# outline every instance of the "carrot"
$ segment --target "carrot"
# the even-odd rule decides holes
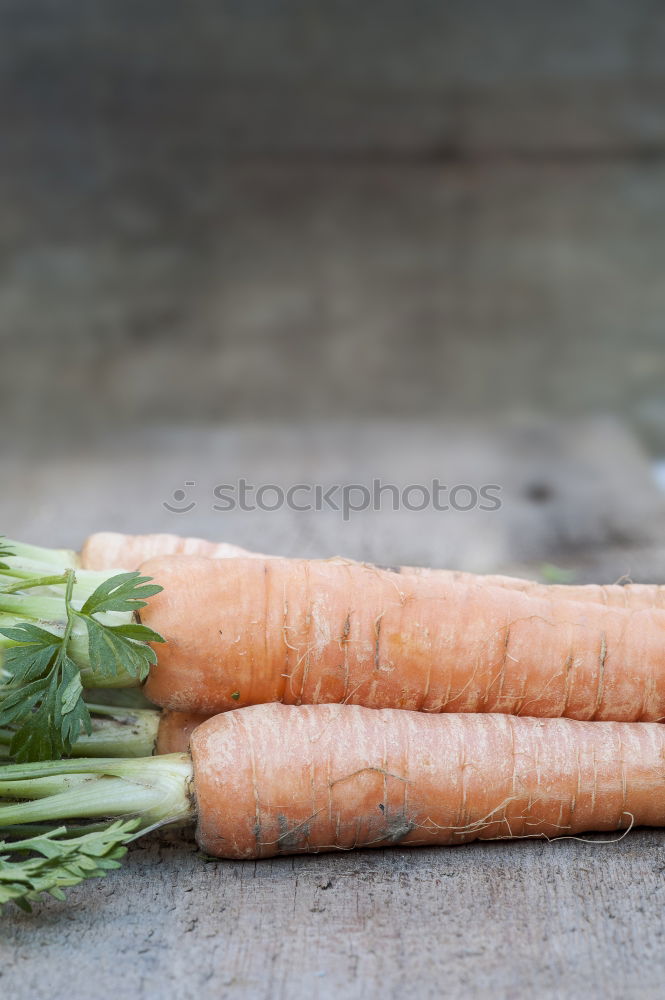
[[[191,743],[198,811],[197,841],[208,854],[237,859],[376,846],[452,845],[479,839],[562,835],[622,829],[634,824],[657,826],[665,824],[665,729],[654,724],[586,723],[569,720],[541,720],[495,715],[452,715],[435,717],[393,710],[373,711],[352,706],[260,706],[216,717],[195,730]]]
[[[195,730],[188,753],[141,760],[61,761],[47,764],[15,765],[0,769],[0,795],[9,801],[0,807],[0,826],[89,818],[138,816],[139,826],[133,836],[169,822],[188,823],[198,819],[197,842],[210,855],[238,860],[369,847],[448,845],[501,838],[576,836],[584,832],[624,830],[634,825],[665,826],[665,727],[653,724],[587,723],[561,719],[543,720],[496,715],[434,715],[336,705],[292,707],[272,704],[243,709],[213,718]]]
[[[17,760],[47,759],[67,753],[76,737],[89,723],[79,685],[107,687],[136,683],[147,677],[145,692],[154,703],[171,710],[211,715],[245,705],[278,700],[289,704],[337,702],[431,712],[500,712],[509,714],[623,721],[659,721],[665,718],[665,610],[612,608],[596,603],[537,597],[504,587],[453,581],[437,573],[397,573],[343,560],[317,561],[256,558],[213,559],[185,555],[154,558],[143,564],[140,571],[111,576],[67,569],[62,577],[21,578],[0,596],[0,632],[14,691],[0,708],[0,727],[20,722],[14,754]],[[24,588],[42,589],[46,579],[51,590],[65,589],[65,596],[31,596]],[[29,571],[7,558],[9,573]]]
[[[191,555],[201,555],[213,558],[252,557],[253,553],[234,545],[226,543],[214,543],[198,538],[185,538],[172,534],[128,535],[110,532],[101,532],[93,534],[87,538],[81,550],[79,561],[81,568],[93,570],[122,569],[132,570],[138,569],[143,562],[155,556],[184,554]]]
[[[80,564],[83,569],[102,570],[117,568],[137,569],[147,560],[157,556],[180,554],[202,555],[212,558],[267,558],[262,555],[225,543],[214,543],[195,537],[187,538],[169,534],[131,535],[103,531],[89,536],[81,551]],[[536,581],[503,575],[481,575],[463,571],[414,567],[393,567],[393,573],[434,575],[442,581],[465,584],[482,584],[504,587],[526,593],[530,596],[599,603],[611,606],[639,609],[652,607],[665,609],[665,587],[658,584],[635,584],[631,583],[602,585],[543,584]]]
[[[53,564],[61,571],[68,567],[80,568],[85,572],[115,569],[136,570],[147,560],[160,555],[202,555],[211,558],[268,558],[262,554],[249,551],[229,543],[216,543],[195,537],[183,537],[172,534],[133,535],[110,532],[101,532],[90,535],[85,542],[79,555],[69,550],[51,550],[20,544],[19,549],[31,560]],[[503,575],[481,575],[463,571],[406,566],[392,568],[392,572],[409,575],[435,576],[443,582],[466,584],[483,584],[521,591],[529,596],[598,603],[610,606],[636,609],[655,608],[665,609],[665,586],[658,584],[636,584],[628,582],[621,584],[543,584],[536,581]],[[339,558],[331,561],[348,562]]]
[[[184,752],[189,748],[191,735],[196,728],[204,722],[208,720],[209,716],[191,712],[163,711],[160,715],[158,730],[154,752],[160,755]],[[120,752],[117,756],[123,756]]]
[[[466,584],[471,583],[480,583],[490,586],[499,586],[518,591],[534,597],[598,603],[612,607],[625,608],[637,610],[650,608],[665,609],[665,586],[657,584],[637,584],[633,583],[617,584],[545,584],[530,580],[502,575],[481,575],[460,571],[451,571],[420,568],[414,572],[425,574],[445,574],[450,581]]]
[[[665,718],[665,613],[649,609],[632,611],[593,604],[535,598],[510,589],[443,582],[436,576],[396,574],[360,564],[288,560],[212,560],[194,557],[163,557],[146,562],[141,569],[164,587],[141,612],[141,621],[165,639],[144,688],[149,699],[167,709],[211,714],[244,705],[276,701],[295,704],[339,702],[431,712],[501,712],[509,714],[628,721],[655,721]]]

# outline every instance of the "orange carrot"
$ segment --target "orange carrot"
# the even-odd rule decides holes
[[[574,836],[586,831],[621,831],[634,825],[665,826],[665,727],[653,724],[587,723],[561,719],[543,720],[496,715],[431,716],[392,710],[374,711],[354,706],[285,706],[260,705],[219,716],[198,727],[192,735],[191,753],[134,760],[83,760],[12,766],[0,769],[0,826],[87,817],[137,815],[142,830],[174,821],[191,822],[198,815],[197,841],[208,854],[235,859],[267,858],[275,855],[391,846],[448,845],[495,838]]]
[[[652,607],[665,609],[665,586],[653,584],[545,584],[530,580],[503,575],[480,575],[463,571],[414,567],[395,567],[392,571],[406,574],[434,575],[443,581],[466,584],[483,584],[517,590],[536,597],[592,602],[635,609]],[[198,538],[185,538],[170,534],[130,535],[108,532],[90,535],[82,548],[80,558],[82,568],[96,570],[123,568],[129,570],[138,569],[143,562],[156,556],[180,554],[202,555],[212,558],[267,558],[262,555],[225,543],[214,543]]]
[[[210,716],[189,712],[173,712],[165,711],[161,713],[154,753],[159,755],[185,752],[189,747],[191,735],[195,728],[207,720]]]
[[[645,609],[650,608],[665,609],[665,586],[657,584],[616,583],[612,584],[545,584],[531,580],[503,575],[480,575],[462,571],[417,568],[411,571],[424,575],[444,575],[452,582],[467,584],[484,584],[490,586],[498,586],[522,592],[530,596],[548,599],[558,599],[597,603],[613,607],[633,609]]]
[[[66,554],[53,552],[47,565],[5,540],[1,549],[3,586],[0,596],[0,644],[7,650],[3,666],[8,688],[0,709],[0,727],[14,726],[11,753],[18,761],[66,755],[89,721],[80,685],[107,687],[137,683],[147,678],[146,695],[165,709],[210,715],[245,705],[274,701],[295,704],[344,703],[435,712],[501,712],[510,714],[624,721],[662,721],[665,717],[665,610],[608,607],[594,601],[579,602],[466,580],[461,582],[441,573],[398,573],[344,560],[314,561],[260,558],[211,559],[204,556],[166,556],[147,561],[140,569],[108,577],[108,572],[60,569]]]
[[[665,718],[665,612],[651,609],[627,610],[588,603],[538,598],[506,588],[452,583],[435,575],[398,574],[354,563],[269,559],[219,560],[183,556],[152,559],[140,568],[164,588],[141,612],[141,621],[164,637],[146,684],[146,696],[164,708],[210,714],[245,705],[277,701],[294,704],[346,703],[434,712],[500,712],[520,715],[625,721],[656,721]]]
[[[129,535],[110,532],[100,532],[88,537],[80,551],[80,564],[83,569],[97,570],[114,569],[135,570],[146,560],[155,556],[182,554],[207,556],[211,558],[252,557],[253,553],[234,545],[226,543],[214,543],[198,538],[185,538],[172,534]]]
[[[372,847],[458,844],[477,839],[571,835],[591,830],[610,831],[637,825],[665,826],[665,727],[650,724],[586,723],[563,720],[518,719],[499,715],[457,715],[433,717],[391,710],[376,712],[350,706],[288,707],[273,705],[229,713],[210,720],[195,731],[191,744],[198,811],[197,841],[207,853],[228,858],[264,858],[272,855]]]

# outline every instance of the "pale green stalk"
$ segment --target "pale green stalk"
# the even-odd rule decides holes
[[[62,597],[17,593],[0,592],[0,627],[10,628],[27,621],[59,637],[64,636],[68,623],[66,603]],[[139,682],[129,674],[122,671],[107,674],[90,670],[88,636],[87,629],[82,621],[78,620],[71,626],[69,650],[72,657],[81,670],[83,686],[90,688],[101,687],[107,688],[136,686]],[[135,619],[133,612],[106,612],[95,615],[96,620],[104,625],[115,625],[132,624]],[[0,649],[12,647],[16,643],[0,634]],[[72,599],[71,606],[76,610],[80,610],[84,603],[83,599]]]
[[[196,811],[192,792],[194,772],[189,754],[173,754],[164,756],[133,759],[88,759],[12,765],[0,768],[0,798],[10,800],[0,805],[0,827],[65,820],[138,817],[141,822],[136,836],[166,824],[183,824],[194,820]],[[38,790],[39,797],[17,802],[32,787]]]
[[[71,757],[117,757],[128,758],[149,756],[154,752],[157,738],[161,713],[154,709],[126,709],[103,705],[87,704],[91,715],[92,730],[90,734],[83,733],[72,747]],[[10,759],[10,746],[14,731],[11,727],[0,728],[0,761]],[[0,686],[0,708],[2,704],[3,688]]]

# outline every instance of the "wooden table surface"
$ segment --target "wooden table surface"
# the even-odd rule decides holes
[[[8,909],[0,918],[0,989],[10,998],[87,1000],[210,997],[304,998],[431,997],[661,997],[665,967],[665,837],[661,831],[633,831],[617,842],[574,840],[474,844],[452,849],[380,850],[249,863],[205,862],[185,836],[151,838],[134,847],[122,871],[69,892],[66,902],[45,901],[30,916]],[[93,527],[172,530],[223,537],[270,551],[327,555],[334,551],[385,562],[424,561],[500,569],[516,562],[579,561],[581,578],[594,572],[605,578],[638,571],[642,555],[653,560],[647,571],[656,576],[664,505],[638,448],[621,428],[606,424],[541,429],[537,451],[557,490],[548,503],[528,489],[536,462],[519,430],[446,434],[439,427],[356,428],[354,449],[340,428],[160,432],[109,444],[102,453],[50,455],[30,464],[8,455],[0,506],[2,530],[34,541],[76,545]],[[209,487],[244,475],[257,482],[291,481],[362,482],[375,473],[413,483],[440,471],[504,484],[503,509],[486,517],[369,510],[345,522],[340,515],[234,512],[223,520],[209,504]],[[170,514],[162,505],[187,481],[197,481],[197,508],[186,516]],[[629,470],[631,490],[624,489],[619,472]],[[578,469],[594,469],[587,487]]]

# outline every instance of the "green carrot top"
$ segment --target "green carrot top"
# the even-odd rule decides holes
[[[102,877],[110,870],[120,867],[120,861],[127,851],[127,845],[139,823],[139,819],[129,819],[73,835],[64,827],[38,832],[33,836],[16,841],[0,841],[0,908],[11,901],[29,913],[32,903],[46,893],[58,899],[64,899],[63,889],[77,884],[88,878]]]
[[[90,714],[82,696],[84,686],[113,687],[142,682],[157,656],[148,644],[164,641],[156,632],[137,622],[137,613],[161,588],[136,572],[108,574],[79,570],[67,564],[70,553],[36,549],[0,538],[0,650],[4,650],[2,665],[4,686],[0,699],[0,727],[14,727],[10,753],[18,762],[50,759],[68,755],[81,732],[91,732]]]
[[[62,898],[62,889],[116,868],[130,841],[165,824],[189,824],[195,820],[196,805],[192,790],[193,782],[192,760],[188,754],[173,754],[134,759],[112,758],[77,759],[23,764],[11,764],[0,768],[0,904],[14,902],[25,908],[43,892]],[[62,822],[74,822],[75,826],[61,826]]]

